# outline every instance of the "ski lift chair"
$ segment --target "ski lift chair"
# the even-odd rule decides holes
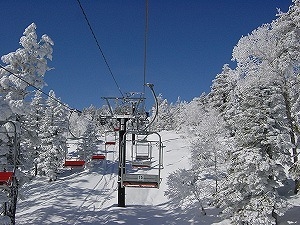
[[[116,131],[114,130],[112,131],[108,130],[110,131],[106,131],[105,134],[105,147],[108,145],[115,145],[116,143]],[[109,134],[113,134],[113,138],[109,137],[112,136]]]
[[[120,167],[122,172],[120,178],[121,186],[123,187],[127,187],[148,188],[159,188],[161,180],[161,169],[163,168],[162,163],[162,149],[161,136],[156,132],[149,132],[148,135],[157,135],[158,139],[158,141],[154,141],[157,143],[157,149],[158,151],[156,156],[157,158],[158,164],[150,170],[147,172],[151,172],[153,174],[143,173],[134,173],[127,171],[126,170],[126,165],[124,165],[124,161],[127,161],[123,159],[121,161]],[[125,136],[124,140],[126,140],[126,134],[130,133],[134,133],[138,134],[134,131],[128,131],[123,135]],[[121,155],[125,155],[123,151],[127,148],[125,147],[126,148],[121,148]],[[151,155],[152,157],[152,152]]]
[[[134,140],[134,142],[132,146],[132,167],[141,168],[150,168],[152,164],[152,143],[144,139],[140,140],[136,139],[138,140]]]
[[[158,175],[146,174],[124,174],[123,177],[123,186],[128,187],[147,188],[159,188],[159,185],[161,180],[159,176]]]
[[[13,172],[11,171],[1,171],[0,174],[0,187],[5,186],[10,186],[12,182],[13,174]]]

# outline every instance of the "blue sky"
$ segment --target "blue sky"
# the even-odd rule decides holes
[[[149,0],[149,21],[146,81],[154,84],[157,94],[161,93],[170,102],[175,102],[179,96],[183,100],[190,101],[204,92],[209,92],[212,81],[226,63],[230,64],[232,50],[242,35],[246,35],[259,26],[276,18],[277,7],[286,12],[292,0]],[[93,105],[98,107],[102,105],[101,96],[121,96],[99,51],[78,4],[76,0],[9,0],[1,0],[1,15],[0,56],[16,50],[19,46],[19,40],[25,28],[33,22],[37,24],[37,33],[40,38],[43,33],[49,35],[54,42],[53,61],[48,65],[56,68],[46,73],[45,79],[48,85],[44,90],[48,92],[51,88],[61,100],[74,108],[80,109]],[[145,0],[80,0],[83,6],[113,73],[123,93],[143,91],[145,8]],[[146,105],[154,104],[150,94],[146,92]]]

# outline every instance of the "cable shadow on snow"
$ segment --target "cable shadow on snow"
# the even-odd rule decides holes
[[[63,225],[72,224],[106,224],[110,225],[119,224],[141,224],[145,225],[162,224],[175,224],[188,225],[202,221],[200,224],[210,224],[217,219],[209,216],[201,216],[200,210],[196,208],[188,211],[184,211],[178,208],[171,207],[171,202],[162,204],[156,206],[148,205],[128,205],[124,208],[119,208],[114,205],[109,207],[100,209],[101,201],[113,199],[112,193],[116,190],[112,190],[111,186],[107,185],[101,186],[105,181],[98,177],[100,174],[83,171],[80,176],[69,179],[59,180],[55,182],[48,183],[45,178],[27,185],[25,194],[28,198],[18,203],[17,224],[32,224],[36,225],[49,224],[59,224]],[[95,181],[92,185],[89,179],[94,176],[100,179]]]
[[[99,211],[96,218],[93,212],[88,212],[84,217],[80,217],[77,222],[79,224],[99,224],[114,225],[118,224],[143,225],[151,225],[155,224],[166,225],[173,225],[177,224],[184,225],[198,224],[207,225],[217,221],[222,221],[211,216],[202,216],[197,208],[193,213],[184,211],[180,209],[170,209],[166,208],[162,205],[158,206],[132,205],[129,205],[124,208],[119,208],[115,206],[111,206],[103,211]]]
[[[37,177],[32,183],[27,184],[23,187],[23,191],[24,200],[18,202],[16,220],[18,224],[73,224],[78,215],[85,215],[85,211],[95,211],[97,207],[97,203],[102,199],[108,200],[111,199],[112,190],[116,182],[112,182],[112,180],[116,179],[114,173],[114,162],[111,162],[111,170],[104,171],[100,170],[93,172],[87,170],[83,171],[66,171],[59,176],[57,181],[51,182],[47,182],[47,178],[43,177],[41,178]]]
[[[66,208],[62,206],[54,205],[44,210],[41,208],[37,210],[38,219],[35,215],[30,221],[21,221],[22,223],[39,225],[46,224],[59,224],[63,225],[72,224],[85,224],[96,225],[100,224],[113,225],[119,224],[140,225],[151,225],[155,224],[166,225],[173,225],[178,224],[183,225],[198,224],[211,224],[213,221],[208,217],[199,216],[199,214],[192,215],[181,210],[175,210],[163,209],[158,206],[150,206],[140,205],[128,206],[124,208],[119,208],[114,206],[101,210],[77,210],[70,207]]]

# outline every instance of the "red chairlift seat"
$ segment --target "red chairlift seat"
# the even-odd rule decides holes
[[[150,182],[144,183],[146,182],[141,182],[125,181],[127,182],[123,182],[123,185],[126,187],[144,188],[158,188],[159,186],[159,184],[155,182]]]
[[[117,143],[114,141],[109,141],[105,142],[105,145],[115,145]]]
[[[8,171],[10,172],[2,171],[4,172],[0,172],[0,185],[9,185],[11,183],[13,175],[13,172]]]
[[[83,160],[66,160],[64,164],[65,167],[83,167],[85,165],[85,161]]]
[[[96,154],[92,156],[92,160],[104,160],[105,159],[105,155],[101,154]]]

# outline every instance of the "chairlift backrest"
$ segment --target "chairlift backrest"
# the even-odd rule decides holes
[[[92,160],[104,160],[106,158],[105,155],[101,154],[97,154],[92,156]]]
[[[83,167],[85,165],[85,161],[83,160],[66,160],[64,164],[65,167]]]
[[[11,183],[13,175],[13,172],[9,171],[2,171],[4,172],[0,172],[0,185],[9,185],[7,184]]]

